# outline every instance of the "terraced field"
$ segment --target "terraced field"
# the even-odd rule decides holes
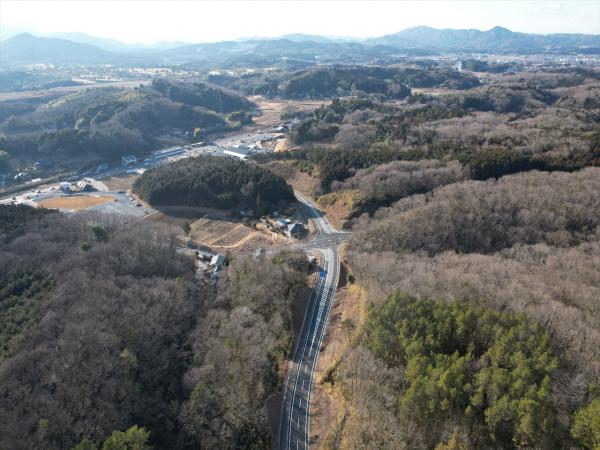
[[[199,208],[189,208],[185,207],[179,208],[170,208],[166,211],[159,211],[149,215],[147,220],[165,223],[172,226],[181,227],[181,232],[188,223],[190,227],[189,238],[193,239],[196,243],[211,246],[230,248],[234,248],[246,243],[252,236],[263,235],[252,228],[246,226],[239,222],[230,220],[207,211],[203,211]]]
[[[254,232],[254,230],[240,223],[220,220],[215,220],[207,218],[203,218],[198,220],[191,225],[190,237],[197,242],[207,245],[211,245],[225,247],[234,247],[238,245]]]
[[[244,240],[253,233],[253,230],[243,225],[240,225],[235,229],[231,232],[223,236],[218,240],[214,242],[214,245],[227,247],[240,245],[238,244]]]

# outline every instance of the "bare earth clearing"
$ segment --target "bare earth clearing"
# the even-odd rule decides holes
[[[75,211],[85,209],[97,205],[105,203],[113,199],[113,197],[108,195],[96,196],[85,195],[87,196],[63,197],[48,198],[38,202],[40,205],[46,208],[53,208],[67,210],[73,210]]]
[[[183,228],[186,224],[190,226],[190,230],[189,237],[199,244],[215,247],[232,248],[236,248],[250,241],[252,238],[260,236],[260,233],[238,221],[229,220],[223,212],[207,208],[191,207],[168,207],[148,216],[148,220],[165,223],[172,226],[177,226]]]
[[[140,176],[137,174],[120,174],[110,177],[101,179],[102,182],[107,186],[109,190],[114,191],[120,190],[131,191],[134,181]]]
[[[318,185],[318,180],[305,173],[298,170],[285,161],[272,161],[264,165],[265,167],[274,173],[284,178],[288,184],[289,184],[297,191],[305,193],[310,196],[316,189]]]
[[[274,126],[281,123],[281,114],[284,110],[299,111],[312,111],[323,104],[328,104],[331,102],[327,100],[306,100],[268,99],[257,96],[249,97],[249,99],[257,104],[263,115],[254,118],[254,122],[258,125],[265,126]]]

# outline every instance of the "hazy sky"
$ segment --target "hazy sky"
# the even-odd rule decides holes
[[[116,0],[94,1],[54,1],[0,0],[0,36],[4,38],[16,32],[25,30],[41,33],[80,31],[91,35],[109,37],[130,43],[149,43],[159,41],[205,42],[252,36],[277,36],[289,33],[300,33],[342,36],[370,37],[393,33],[408,27],[424,25],[440,28],[476,28],[484,30],[499,25],[518,31],[536,33],[554,33],[559,32],[600,34],[600,0],[543,1],[514,0],[494,1],[315,1],[250,1],[168,1]]]

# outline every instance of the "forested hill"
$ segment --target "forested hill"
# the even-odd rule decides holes
[[[388,45],[403,48],[427,48],[442,51],[461,50],[466,51],[470,50],[506,52],[572,51],[577,50],[582,51],[590,50],[596,52],[600,44],[600,36],[596,35],[558,33],[545,35],[514,32],[506,28],[497,26],[485,31],[474,29],[440,29],[424,26],[419,26],[403,30],[397,33],[368,40],[370,44]]]
[[[343,98],[321,106],[295,124],[289,138],[298,148],[257,156],[279,173],[310,178],[317,203],[341,226],[352,229],[344,254],[351,277],[344,297],[345,307],[331,324],[346,348],[338,353],[330,343],[325,350],[335,362],[316,375],[337,414],[327,423],[320,415],[321,448],[412,449],[600,449],[600,308],[600,167],[600,148],[598,72],[589,69],[504,74],[474,89],[412,93],[405,102],[382,101],[376,98]]]
[[[346,255],[355,277],[368,291],[370,305],[363,337],[349,349],[336,373],[335,386],[341,386],[355,411],[341,433],[347,448],[433,448],[440,450],[464,448],[500,448],[597,449],[600,442],[599,414],[600,347],[598,297],[600,283],[599,168],[590,167],[574,173],[530,171],[486,181],[457,181],[424,194],[410,195],[356,222]],[[424,166],[414,175],[424,179],[429,190],[441,167],[426,175]],[[404,175],[399,184],[415,185]],[[360,180],[376,174],[359,173]],[[386,407],[392,398],[396,408]]]
[[[154,80],[152,84],[152,88],[161,93],[171,100],[185,104],[193,107],[200,106],[219,113],[227,113],[240,110],[249,110],[254,107],[253,103],[249,101],[240,94],[206,83],[188,83],[172,81],[164,78]]]
[[[204,155],[196,158],[186,159],[152,169],[144,173],[134,184],[134,190],[145,200],[154,205],[177,205],[200,206],[228,209],[247,209],[259,214],[277,208],[285,207],[286,203],[294,200],[292,188],[280,177],[263,168],[231,158]]]
[[[238,77],[222,74],[212,74],[207,77],[210,82],[233,89],[248,95],[280,96],[286,98],[304,98],[308,97],[325,98],[332,98],[349,95],[390,99],[402,99],[410,95],[412,88],[440,87],[454,89],[468,89],[480,85],[479,80],[471,74],[437,67],[428,68],[351,65],[333,65],[306,68],[289,72],[258,72]]]
[[[267,417],[267,399],[277,390],[277,364],[290,344],[291,302],[306,276],[307,262],[303,253],[287,253],[261,259],[234,257],[216,288],[195,282],[193,260],[177,253],[175,234],[155,223],[119,224],[109,217],[83,213],[69,216],[58,213],[38,213],[29,207],[0,205],[0,450],[126,450],[185,450],[201,448],[271,448],[271,434]],[[7,237],[1,230],[5,223],[19,224],[19,229]]]
[[[47,100],[39,104],[20,102],[3,102],[3,112],[0,116],[0,148],[8,152],[11,158],[21,161],[44,159],[55,161],[85,158],[107,160],[115,160],[126,154],[134,153],[140,154],[165,145],[158,137],[191,135],[197,127],[208,133],[230,129],[240,125],[226,121],[226,113],[252,109],[256,106],[240,95],[224,88],[204,83],[187,83],[158,79],[152,85],[129,89],[106,88],[102,89],[92,89]]]

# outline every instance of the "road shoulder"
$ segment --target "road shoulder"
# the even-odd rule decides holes
[[[311,448],[318,449],[335,448],[334,444],[338,442],[348,411],[343,397],[335,385],[333,375],[336,368],[355,335],[361,327],[364,316],[364,293],[361,286],[347,283],[347,272],[343,263],[341,266],[339,287],[334,296],[330,316],[322,346],[323,350],[319,356],[314,376],[315,381],[311,398],[310,436]]]

